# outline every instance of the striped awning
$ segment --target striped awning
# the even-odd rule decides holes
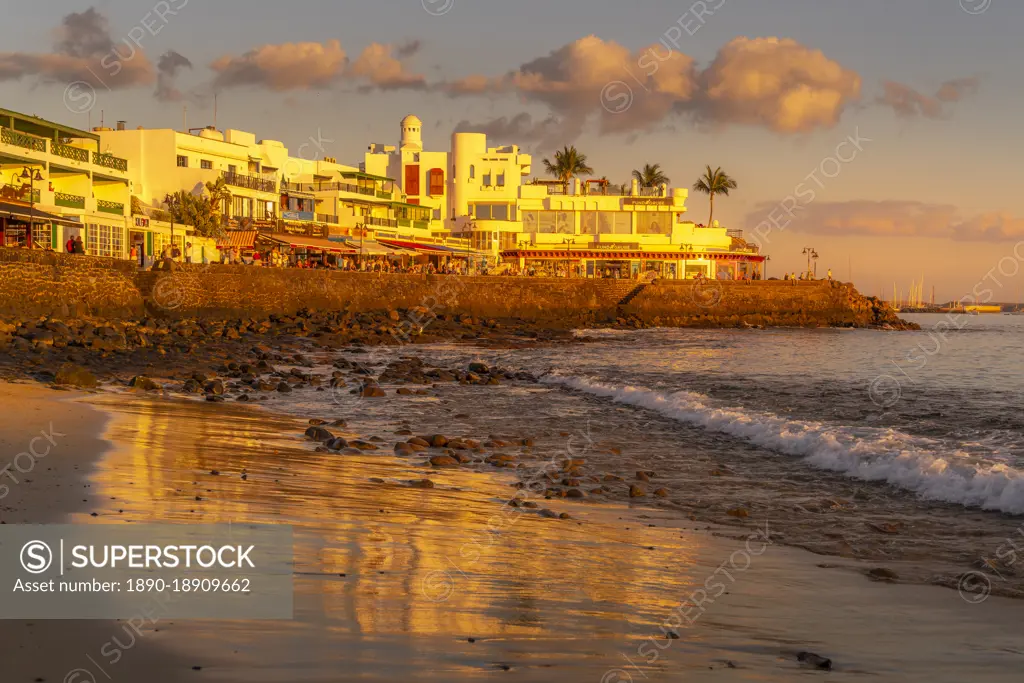
[[[258,232],[254,230],[250,231],[229,231],[222,237],[218,239],[217,246],[218,249],[227,249],[231,248],[250,249],[254,246]]]
[[[503,258],[519,258],[565,260],[593,259],[600,260],[702,260],[764,262],[764,255],[748,253],[710,252],[664,252],[629,250],[592,250],[582,249],[564,250],[525,249],[527,250],[511,250],[500,252]]]

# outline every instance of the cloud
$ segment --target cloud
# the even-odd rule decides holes
[[[392,54],[397,50],[393,45],[374,43],[365,48],[363,52],[350,69],[350,76],[365,79],[371,87],[387,90],[407,88],[420,89],[427,85],[424,76],[407,72],[402,62]],[[396,48],[400,54],[403,50],[403,45]],[[408,44],[404,47],[407,52],[409,48]],[[413,52],[419,49],[417,45]]]
[[[253,49],[240,56],[223,56],[214,61],[209,67],[217,73],[213,83],[215,90],[243,86],[262,86],[275,91],[304,90],[329,86],[342,74],[348,59],[338,40],[332,40],[324,43],[309,42],[269,44]]]
[[[800,133],[836,126],[846,106],[860,98],[861,78],[855,71],[844,68],[820,51],[806,47],[791,39],[738,37],[721,49],[712,64],[701,73],[701,95],[696,104],[697,115],[702,119],[722,124],[743,124],[761,126],[780,133]]]
[[[407,59],[419,53],[422,47],[422,42],[419,40],[410,39],[400,44],[395,48],[396,56],[400,59]]]
[[[883,86],[884,92],[876,101],[880,104],[890,107],[898,116],[906,118],[921,117],[935,119],[941,118],[947,114],[945,104],[957,102],[976,91],[980,81],[975,77],[950,80],[942,83],[934,95],[926,95],[907,85],[892,81],[884,81]]]
[[[153,66],[135,41],[126,38],[117,43],[112,39],[107,18],[93,7],[82,12],[69,14],[63,17],[61,24],[54,33],[53,51],[49,53],[0,52],[0,81],[36,78],[41,82],[68,84],[83,81],[97,87],[116,89],[151,84],[156,78]]]
[[[591,35],[559,48],[498,78],[475,75],[439,86],[455,96],[514,93],[526,101],[545,104],[573,130],[582,130],[584,122],[596,119],[603,133],[650,131],[679,116],[717,125],[751,125],[786,134],[799,133],[835,126],[845,108],[860,97],[861,77],[819,52],[791,40],[775,38],[736,38],[722,48],[706,69],[699,69],[692,58],[658,43],[634,52],[619,44]]]
[[[544,148],[558,146],[564,139],[565,124],[552,115],[542,120],[535,120],[533,116],[525,111],[510,117],[499,117],[489,121],[476,123],[465,120],[460,121],[454,128],[454,132],[473,132],[486,134],[489,139],[499,143],[528,145],[532,143],[539,143],[538,147]]]
[[[182,99],[182,94],[174,87],[174,82],[179,71],[184,68],[191,69],[193,65],[190,60],[170,49],[159,58],[157,65],[157,85],[155,95],[159,101],[177,101]]]
[[[215,90],[247,86],[261,87],[276,91],[304,90],[333,87],[348,79],[364,82],[366,89],[392,89],[409,88],[416,89],[425,87],[425,77],[408,72],[402,62],[395,54],[410,56],[420,49],[419,43],[415,41],[396,46],[374,42],[366,47],[355,62],[350,64],[348,56],[338,40],[332,40],[324,43],[306,42],[262,45],[239,56],[225,55],[214,61],[209,67],[217,73],[212,85]]]
[[[1024,218],[1017,218],[1005,212],[991,212],[965,217],[952,205],[903,200],[855,200],[844,202],[817,202],[801,207],[793,212],[792,222],[785,226],[787,230],[804,233],[834,236],[909,237],[943,238],[957,241],[986,242],[999,242],[1024,238]],[[749,228],[754,228],[779,206],[767,202],[748,214],[746,222]]]

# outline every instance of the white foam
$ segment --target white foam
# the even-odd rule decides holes
[[[707,395],[685,391],[667,393],[634,386],[619,387],[584,378],[550,375],[541,381],[611,399],[616,402],[649,409],[675,420],[739,438],[756,445],[781,453],[799,457],[811,465],[865,480],[886,482],[914,492],[925,498],[1017,514],[1024,513],[1024,472],[1002,464],[978,464],[975,458],[949,445],[935,440],[909,435],[898,430],[825,424],[820,422],[791,420],[770,413],[751,411],[736,407],[716,407]]]

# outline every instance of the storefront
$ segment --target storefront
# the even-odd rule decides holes
[[[26,248],[30,246],[29,235],[32,235],[31,248],[61,250],[61,226],[80,226],[79,224],[62,217],[35,209],[28,205],[10,202],[0,202],[0,245],[7,247],[17,247]]]
[[[723,252],[660,252],[639,250],[571,249],[520,249],[501,252],[503,259],[519,272],[537,276],[582,277],[605,279],[634,279],[652,277],[667,279],[690,279],[701,277],[724,279],[761,279],[764,257],[759,254]]]

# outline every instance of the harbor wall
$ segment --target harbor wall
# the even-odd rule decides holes
[[[349,273],[319,270],[277,269],[218,265],[182,266],[171,272],[137,271],[132,263],[84,256],[0,249],[0,315],[11,316],[97,317],[126,318],[148,315],[170,318],[254,318],[292,314],[302,309],[365,312],[425,308],[435,315],[463,315],[499,319],[517,318],[559,328],[628,320],[654,325],[681,326],[793,325],[797,326],[864,325],[886,322],[886,309],[859,294],[851,285],[827,282],[733,281],[661,281],[651,284],[617,280],[583,280],[506,277],[467,277],[436,275]]]

